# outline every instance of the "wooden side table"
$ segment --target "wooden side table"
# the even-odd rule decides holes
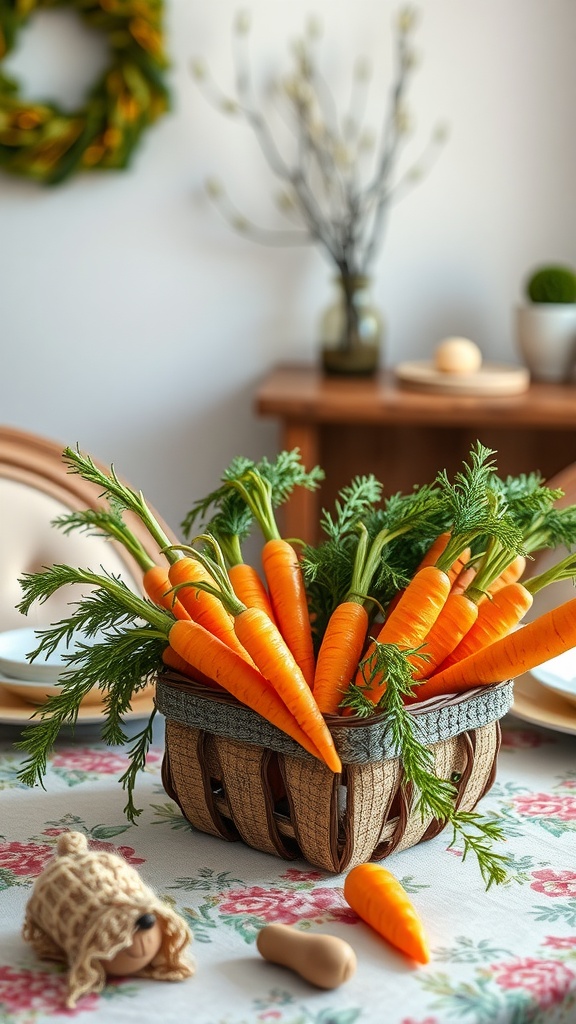
[[[533,383],[525,394],[508,397],[468,397],[417,392],[397,385],[393,374],[382,371],[377,377],[368,379],[326,377],[314,366],[289,364],[276,367],[261,380],[254,399],[257,415],[278,419],[280,426],[279,446],[289,450],[299,446],[306,467],[321,464],[327,478],[318,492],[297,491],[284,509],[283,528],[286,535],[312,542],[318,540],[318,524],[322,507],[331,508],[338,491],[355,476],[372,472],[382,481],[386,495],[431,481],[441,468],[451,475],[460,469],[476,439],[497,452],[495,458],[500,476],[538,471],[547,479],[576,459],[576,385]]]

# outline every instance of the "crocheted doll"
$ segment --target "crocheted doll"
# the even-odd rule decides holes
[[[194,964],[187,951],[192,938],[187,924],[142,881],[137,871],[115,853],[89,851],[86,835],[70,831],[59,836],[56,856],[51,859],[37,879],[26,907],[23,936],[32,946],[39,957],[67,962],[69,968],[66,1006],[72,1009],[83,994],[100,991],[104,987],[107,975],[136,976],[168,981],[179,981],[194,974]]]

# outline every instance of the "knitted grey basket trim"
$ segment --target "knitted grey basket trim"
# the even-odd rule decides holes
[[[311,756],[292,739],[250,709],[238,704],[230,704],[172,687],[159,678],[156,685],[156,706],[165,717],[212,734],[258,745],[285,754],[307,758]],[[413,710],[414,730],[417,739],[426,745],[434,744],[498,720],[510,710],[513,700],[513,681],[481,687],[467,693],[432,701]],[[337,749],[343,763],[365,763],[384,760],[398,756],[386,715],[372,721],[366,721],[348,726],[329,717],[328,723]]]

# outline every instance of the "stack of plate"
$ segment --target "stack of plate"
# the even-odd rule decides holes
[[[38,647],[39,639],[37,632],[32,628],[25,627],[0,633],[0,686],[4,689],[30,704],[43,704],[51,696],[60,692],[59,680],[66,668],[65,654],[70,653],[72,649],[63,644],[48,656],[31,661],[30,654]],[[83,704],[96,704],[101,702],[101,692],[96,688],[84,698]]]
[[[34,628],[25,627],[0,633],[0,724],[27,724],[37,707],[44,704],[50,696],[61,692],[60,680],[67,667],[65,655],[74,649],[62,644],[51,655],[31,661],[29,656],[39,645],[39,634]],[[102,691],[97,686],[84,697],[78,711],[78,723],[98,723],[105,717]],[[130,708],[123,716],[123,720],[148,718],[154,706],[154,684],[149,684],[133,697]],[[82,636],[82,643],[88,642]]]

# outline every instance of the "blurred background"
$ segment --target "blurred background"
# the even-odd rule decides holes
[[[223,115],[207,102],[191,72],[192,61],[202,58],[224,90],[233,90],[232,27],[240,5],[228,1],[164,0],[172,109],[146,132],[127,171],[78,174],[55,188],[0,175],[0,272],[2,288],[0,403],[2,423],[79,447],[116,468],[143,492],[175,530],[193,501],[214,487],[224,466],[238,453],[257,459],[278,449],[278,426],[255,415],[252,397],[263,376],[278,362],[317,360],[317,320],[331,297],[332,268],[317,247],[265,247],[233,233],[205,193],[206,178],[218,176],[243,214],[260,225],[279,224],[275,182],[247,125]],[[428,134],[439,122],[448,127],[448,141],[418,187],[393,206],[373,273],[373,298],[383,311],[386,327],[383,366],[429,357],[440,338],[462,334],[478,343],[486,359],[518,364],[512,322],[526,274],[536,264],[576,259],[576,135],[574,128],[576,6],[572,0],[437,0],[422,7],[414,42],[420,59],[409,93],[414,137],[407,140],[405,156],[418,155]],[[291,0],[252,0],[250,48],[255,79],[263,81],[287,63],[290,44],[312,15],[322,24],[321,54],[325,76],[335,90],[346,90],[354,59],[366,54],[374,68],[366,119],[378,126],[390,81],[392,53],[391,25],[399,5],[379,0]],[[106,62],[106,53],[70,10],[35,14],[7,64],[28,96],[44,96],[74,107]]]

